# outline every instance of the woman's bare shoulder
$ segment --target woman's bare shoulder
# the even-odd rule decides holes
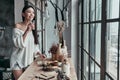
[[[15,28],[16,28],[20,29],[21,27],[21,22],[15,24]]]

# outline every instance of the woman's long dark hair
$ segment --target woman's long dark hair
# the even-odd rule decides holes
[[[35,30],[32,30],[32,31],[34,38],[34,43],[36,44],[40,43],[38,41],[37,29],[35,25]],[[35,11],[34,7],[29,5],[25,5],[22,11],[22,13],[26,13],[24,12],[29,8],[33,8],[34,12]],[[23,22],[25,18],[23,15],[22,18]],[[33,20],[34,22],[35,18],[35,16]]]

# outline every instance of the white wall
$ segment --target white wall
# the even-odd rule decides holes
[[[50,54],[48,52],[50,47],[51,47],[53,43],[58,43],[58,36],[56,35],[54,27],[56,23],[55,18],[55,10],[53,6],[52,6],[50,2],[48,2],[48,7],[47,7],[49,14],[49,19],[46,21],[45,25],[46,29],[45,28],[46,40],[46,52],[45,50],[46,54]],[[55,2],[55,0],[51,0],[54,2]]]
[[[14,7],[15,11],[14,9],[15,13],[14,12],[15,16],[15,23],[20,22],[22,20],[22,16],[21,15],[22,9],[24,5],[24,0],[14,0]]]

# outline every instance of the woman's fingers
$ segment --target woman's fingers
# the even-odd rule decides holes
[[[31,28],[32,31],[33,29],[34,31],[35,27],[34,23],[30,23],[28,26],[32,27]]]
[[[37,56],[38,54],[41,59],[45,59],[47,57],[45,55],[38,52],[37,54]]]

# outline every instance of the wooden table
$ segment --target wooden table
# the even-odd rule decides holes
[[[57,80],[57,74],[59,74],[56,71],[44,71],[42,70],[42,66],[38,65],[36,61],[33,62],[20,77],[18,80],[44,80],[44,79],[40,79],[35,77],[35,76],[39,76],[39,77],[46,78],[46,79],[50,77],[55,76],[54,78],[48,80]],[[70,80],[77,80],[77,76],[76,75],[75,69],[70,58],[68,59],[70,63],[70,75],[69,78],[70,78]],[[57,66],[54,66],[54,68],[58,68]],[[44,75],[46,75],[44,76]],[[59,67],[60,68],[60,67]],[[46,77],[45,77],[46,76]]]

